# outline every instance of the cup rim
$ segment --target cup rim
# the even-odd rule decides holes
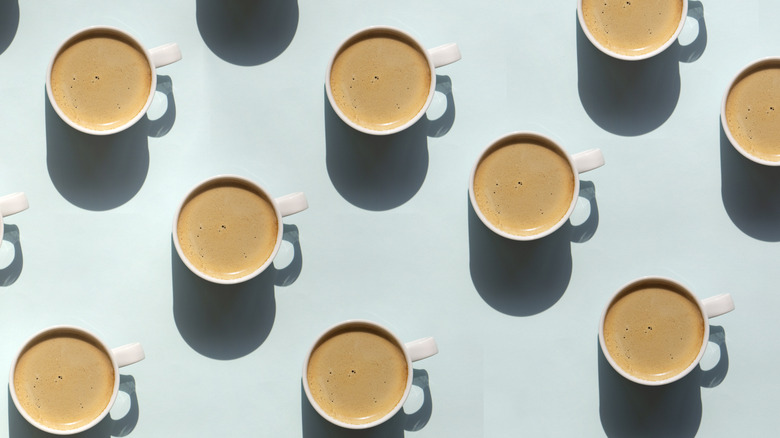
[[[578,201],[580,184],[579,175],[571,154],[556,141],[543,134],[531,131],[515,131],[499,137],[484,148],[473,165],[470,173],[468,189],[470,201],[473,209],[483,224],[495,233],[505,238],[517,241],[528,241],[540,239],[551,234],[563,226],[569,219]],[[490,222],[480,209],[476,200],[474,182],[477,169],[482,160],[496,148],[515,138],[531,138],[555,147],[561,155],[565,157],[572,172],[574,183],[571,200],[568,209],[561,219],[552,226],[536,234],[530,235],[517,235],[502,230]]]
[[[630,381],[647,386],[659,386],[671,383],[679,380],[688,375],[694,368],[698,366],[704,354],[708,343],[710,328],[708,315],[700,298],[693,293],[690,289],[680,282],[664,276],[644,276],[631,281],[625,284],[614,293],[608,301],[602,312],[599,324],[598,334],[600,347],[604,356],[615,371]],[[606,345],[604,331],[604,327],[605,319],[609,309],[619,296],[626,291],[642,283],[651,283],[654,282],[663,283],[672,287],[677,291],[682,292],[697,305],[703,320],[704,329],[702,343],[696,357],[689,366],[677,374],[668,378],[656,381],[639,378],[629,373],[620,367],[612,357]]]
[[[618,53],[608,49],[599,42],[591,32],[585,21],[582,6],[583,0],[577,0],[577,14],[580,25],[585,35],[595,47],[604,53],[614,58],[627,61],[637,61],[650,58],[659,54],[668,48],[678,39],[686,21],[688,8],[688,0],[682,0],[683,6],[681,13],[681,17],[677,27],[673,34],[665,43],[654,50],[640,55],[626,55]]]
[[[179,203],[173,218],[172,233],[172,239],[177,252],[181,260],[190,271],[201,278],[210,282],[220,284],[235,284],[247,281],[257,276],[264,271],[271,265],[281,246],[283,231],[283,226],[281,213],[278,205],[274,197],[263,187],[249,178],[233,174],[220,174],[205,179],[193,186],[185,195]],[[244,276],[232,279],[221,279],[202,272],[193,265],[184,253],[179,241],[177,227],[180,215],[184,206],[191,196],[204,187],[220,180],[229,181],[238,181],[251,187],[263,195],[269,202],[273,208],[277,219],[277,231],[276,242],[272,251],[269,255],[266,261],[252,272]]]
[[[46,73],[46,90],[49,101],[52,107],[61,119],[67,124],[77,130],[84,133],[101,136],[114,134],[124,131],[137,123],[141,118],[145,116],[153,100],[157,83],[156,67],[152,59],[149,51],[140,41],[140,40],[128,32],[116,27],[107,25],[97,25],[84,28],[72,33],[60,43],[51,58]],[[97,130],[88,128],[80,125],[67,117],[58,104],[53,94],[51,79],[52,68],[58,56],[69,43],[80,37],[89,33],[103,31],[116,33],[129,40],[139,47],[144,55],[150,68],[151,81],[149,91],[146,102],[140,111],[131,119],[121,126],[106,130]]]
[[[70,435],[85,431],[91,428],[104,419],[108,415],[116,400],[118,393],[120,380],[119,369],[116,359],[113,352],[98,335],[87,329],[72,325],[55,325],[43,329],[37,332],[28,338],[17,351],[12,361],[9,377],[9,392],[18,412],[31,424],[37,428],[45,432],[57,435]],[[100,414],[88,423],[77,428],[63,430],[51,428],[40,423],[31,417],[21,405],[17,395],[14,380],[14,375],[19,358],[28,347],[39,338],[50,333],[58,332],[60,331],[73,331],[89,338],[97,343],[104,351],[111,361],[114,374],[114,381],[112,394],[107,405]]]
[[[733,135],[729,126],[726,114],[726,106],[728,98],[735,85],[753,70],[765,64],[769,65],[776,64],[780,69],[780,56],[767,56],[755,60],[742,67],[732,78],[729,82],[721,101],[721,125],[723,130],[732,146],[744,157],[756,163],[768,166],[780,167],[780,160],[776,161],[767,160],[753,155],[748,152],[739,143]]]
[[[326,420],[338,426],[349,429],[367,429],[376,426],[385,422],[396,414],[402,408],[410,393],[413,379],[413,368],[411,358],[404,342],[391,330],[382,324],[372,321],[364,319],[349,319],[332,325],[320,333],[316,338],[307,351],[304,361],[302,371],[302,386],[311,406]],[[383,417],[368,423],[360,424],[355,424],[349,423],[333,418],[324,411],[314,399],[308,384],[308,367],[312,353],[320,342],[327,336],[333,332],[342,328],[354,325],[366,325],[372,327],[381,331],[387,335],[394,341],[404,354],[407,366],[407,380],[404,392],[401,398],[391,411],[387,412]]]
[[[429,108],[435,94],[436,78],[435,67],[428,51],[420,41],[409,33],[397,27],[386,25],[373,25],[361,29],[354,32],[341,41],[331,56],[327,66],[325,81],[325,88],[327,97],[332,108],[342,121],[354,129],[367,134],[383,136],[384,135],[390,135],[405,130],[419,121]],[[354,39],[362,35],[374,32],[380,32],[382,31],[399,34],[404,38],[413,43],[416,47],[424,56],[428,64],[430,75],[430,84],[427,99],[416,115],[402,125],[386,130],[378,130],[367,128],[356,123],[346,116],[335,101],[331,87],[331,72],[335,61],[337,57],[347,45]]]

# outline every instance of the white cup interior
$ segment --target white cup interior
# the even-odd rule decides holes
[[[770,66],[780,68],[780,57],[767,57],[752,62],[740,70],[732,79],[726,89],[721,102],[721,126],[729,141],[738,152],[746,158],[759,164],[770,166],[780,166],[780,161],[773,161],[764,159],[754,155],[747,151],[735,138],[728,123],[726,111],[727,101],[731,91],[738,82],[756,70]]]
[[[334,325],[324,331],[315,341],[309,349],[305,358],[302,373],[302,380],[305,393],[312,407],[324,418],[333,424],[349,429],[367,429],[383,423],[394,416],[402,407],[409,395],[412,386],[413,372],[412,364],[410,356],[403,342],[391,331],[387,328],[377,323],[366,320],[349,320]],[[383,416],[383,417],[369,423],[359,424],[348,423],[337,419],[331,416],[321,408],[314,398],[309,387],[307,374],[310,359],[312,354],[319,344],[333,333],[349,327],[359,327],[361,326],[368,326],[387,335],[404,353],[407,366],[407,380],[404,392],[401,398],[394,408]]]
[[[11,366],[9,378],[9,392],[14,404],[19,412],[30,424],[43,431],[51,434],[60,435],[70,435],[85,431],[91,428],[104,419],[113,406],[118,394],[120,378],[118,365],[112,351],[99,337],[87,330],[73,326],[61,325],[51,327],[38,332],[27,340],[15,355]],[[21,356],[26,350],[40,339],[54,333],[68,333],[67,332],[76,333],[91,340],[102,349],[110,359],[113,367],[114,377],[114,381],[112,394],[105,408],[98,416],[88,423],[80,427],[64,430],[54,429],[40,423],[27,413],[22,406],[18,398],[14,382],[14,375],[18,361]]]
[[[252,279],[264,271],[273,261],[281,246],[283,232],[282,217],[278,206],[276,202],[265,189],[255,182],[243,177],[235,175],[219,175],[207,179],[201,182],[188,192],[182,200],[179,205],[174,216],[172,231],[173,242],[179,257],[191,272],[204,279],[217,284],[234,284],[243,282]],[[179,240],[177,229],[178,222],[182,209],[188,201],[205,187],[221,182],[237,182],[249,186],[264,197],[273,207],[276,216],[277,224],[277,233],[275,245],[267,260],[260,266],[252,272],[242,277],[231,279],[225,279],[214,277],[201,271],[193,265],[184,253]]]
[[[674,382],[681,379],[691,372],[699,363],[704,354],[708,342],[710,329],[708,320],[709,318],[700,299],[693,294],[690,290],[678,282],[664,277],[644,277],[631,282],[619,289],[608,302],[602,313],[599,325],[599,341],[601,349],[605,357],[614,370],[627,379],[640,384],[648,386],[659,386]],[[686,296],[697,305],[703,321],[703,339],[697,355],[693,362],[686,368],[677,374],[666,379],[660,380],[651,380],[643,379],[632,374],[620,367],[611,355],[606,345],[604,331],[604,327],[607,314],[614,303],[625,294],[634,290],[639,286],[645,284],[651,285],[653,284],[662,285],[678,292]]]
[[[145,116],[152,102],[157,85],[157,78],[155,65],[147,49],[135,37],[124,31],[115,27],[109,26],[92,26],[76,32],[68,37],[57,49],[52,57],[47,69],[46,78],[46,89],[49,101],[55,111],[62,120],[75,129],[88,134],[97,135],[108,135],[120,132],[130,127],[143,117]],[[85,127],[72,120],[62,111],[53,95],[51,79],[52,69],[55,61],[62,51],[72,43],[91,34],[97,33],[108,33],[117,35],[136,46],[145,56],[151,72],[151,82],[148,96],[145,104],[136,116],[123,125],[107,130],[96,130]]]
[[[556,142],[544,135],[532,132],[514,132],[501,137],[489,145],[479,156],[472,168],[469,180],[469,198],[475,212],[483,224],[497,234],[508,239],[523,241],[535,240],[549,235],[561,227],[570,217],[578,200],[580,183],[579,176],[571,155]],[[562,156],[566,158],[573,176],[574,184],[569,208],[562,218],[552,226],[533,235],[519,235],[510,233],[499,228],[489,221],[481,211],[477,203],[474,184],[477,169],[482,160],[500,147],[520,141],[529,141],[544,144],[555,150]]]
[[[678,38],[684,26],[687,17],[688,7],[688,0],[682,0],[683,4],[680,21],[674,33],[664,44],[652,51],[638,55],[627,55],[615,52],[607,48],[599,41],[595,37],[590,30],[585,20],[583,12],[583,0],[577,0],[577,7],[578,19],[583,32],[591,43],[600,51],[616,59],[631,61],[637,61],[650,58],[659,54],[672,45]]]
[[[364,133],[375,135],[390,135],[404,130],[416,123],[425,113],[432,102],[435,91],[436,79],[435,68],[432,60],[428,52],[418,40],[403,30],[389,26],[372,26],[358,31],[347,37],[338,47],[332,56],[327,67],[325,83],[326,93],[331,106],[340,119],[352,128]],[[365,127],[353,121],[343,113],[336,102],[331,87],[331,70],[336,59],[341,52],[359,39],[372,35],[379,35],[388,33],[398,36],[417,48],[425,57],[428,63],[430,74],[430,82],[428,95],[425,103],[414,117],[402,125],[388,130],[376,130]]]

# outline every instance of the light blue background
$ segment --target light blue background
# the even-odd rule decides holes
[[[616,62],[597,51],[578,29],[575,1],[318,1],[308,0],[32,1],[0,0],[0,194],[26,191],[31,209],[6,219],[6,240],[0,250],[0,372],[29,335],[52,324],[73,323],[95,330],[111,345],[141,341],[148,358],[121,371],[124,390],[111,415],[87,436],[166,437],[170,436],[387,437],[643,436],[721,437],[774,435],[779,428],[780,384],[774,377],[780,357],[776,339],[780,276],[780,171],[752,164],[734,151],[720,130],[719,113],[724,88],[741,67],[760,57],[778,54],[780,2],[773,0],[694,0],[681,42],[657,58],[641,63]],[[318,418],[301,391],[301,361],[316,336],[329,325],[350,318],[369,318],[388,325],[404,339],[435,336],[441,353],[415,364],[417,383],[403,415],[369,432],[347,433]],[[272,271],[240,287],[218,287],[199,280],[182,265],[171,244],[172,215],[185,192],[201,180],[224,172],[251,177],[279,196],[295,191],[305,191],[311,208],[285,220],[286,241]],[[670,275],[702,297],[732,292],[737,310],[712,321],[713,337],[700,369],[678,383],[661,389],[630,385],[608,367],[597,346],[597,322],[608,297],[624,283],[649,274]],[[45,99],[44,73],[56,46],[75,30],[98,23],[122,27],[150,46],[179,42],[184,60],[158,70],[159,88],[147,120],[121,135],[99,139],[78,134],[59,120]],[[351,132],[332,112],[323,91],[324,70],[334,49],[349,33],[376,23],[404,28],[430,47],[457,41],[464,59],[438,70],[439,90],[426,118],[404,134],[382,139]],[[551,136],[571,152],[601,147],[607,165],[582,176],[583,194],[570,224],[542,241],[522,245],[496,238],[476,218],[467,200],[467,177],[479,152],[497,137],[516,130],[532,130]],[[26,424],[6,396],[0,400],[0,435],[18,437],[42,435]]]

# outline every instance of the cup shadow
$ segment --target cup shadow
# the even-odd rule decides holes
[[[92,438],[124,437],[130,434],[137,424],[139,417],[139,407],[137,395],[135,391],[135,379],[129,375],[120,375],[120,383],[119,390],[128,394],[130,398],[130,408],[122,418],[115,420],[109,414],[100,422],[88,430],[74,436]],[[9,437],[18,438],[50,438],[54,436],[38,429],[25,420],[16,408],[8,387],[7,394]]]
[[[395,134],[379,136],[362,133],[350,127],[340,119],[331,106],[324,89],[324,113],[326,144],[326,165],[329,177],[334,187],[343,198],[356,207],[373,211],[386,211],[404,204],[418,192],[426,177],[429,161],[427,137],[441,137],[450,130],[455,118],[455,108],[450,77],[437,75],[436,91],[445,94],[447,101],[446,111],[438,118],[430,121],[425,115],[416,123],[405,130]]]
[[[312,406],[307,397],[301,381],[300,392],[301,396],[302,438],[341,438],[345,437],[356,438],[403,438],[406,431],[417,431],[423,428],[430,418],[432,410],[432,401],[428,384],[428,375],[426,370],[413,369],[413,384],[422,388],[425,400],[419,410],[411,414],[406,414],[403,409],[387,421],[370,429],[354,430],[339,427],[322,418]]]
[[[571,242],[587,242],[594,234],[598,227],[599,215],[593,182],[581,181],[579,196],[586,199],[591,205],[590,215],[584,223],[575,226],[569,221],[553,233],[541,239],[529,241],[514,241],[498,235],[485,226],[478,217],[467,196],[470,272],[473,284],[483,300],[497,311],[512,316],[531,316],[547,310],[560,300],[568,286],[572,273]]]
[[[20,14],[18,0],[0,0],[0,54],[2,54],[11,44],[15,37],[19,24]]]
[[[528,241],[514,241],[495,234],[482,223],[469,201],[468,212],[470,271],[473,284],[481,297],[486,303],[499,312],[512,316],[531,316],[542,312],[553,306],[563,295],[568,286],[572,271],[572,261],[570,243],[571,225],[568,223],[550,235],[538,240]]]
[[[10,262],[5,267],[0,269],[0,287],[7,287],[15,283],[20,276],[23,269],[23,256],[19,230],[18,226],[10,224],[3,224],[4,229],[3,236],[6,245],[10,243],[13,247],[13,257]]]
[[[142,119],[133,126],[123,132],[106,136],[96,136],[80,132],[67,125],[56,113],[44,91],[46,127],[47,164],[49,175],[55,187],[62,196],[73,205],[87,210],[98,211],[105,211],[122,205],[131,199],[141,188],[147,175],[149,164],[148,142],[145,129],[146,120]]]
[[[180,258],[171,239],[172,288],[173,292],[173,315],[178,331],[186,343],[199,354],[216,360],[232,360],[248,355],[264,343],[272,329],[276,313],[275,286],[286,286],[295,281],[302,270],[302,256],[296,226],[284,224],[283,239],[292,243],[295,254],[293,261],[285,267],[278,270],[272,265],[258,276],[245,282],[233,285],[215,284],[200,278],[190,271]]]
[[[167,111],[158,119],[150,121],[146,115],[134,125],[126,130],[112,135],[100,136],[83,133],[72,128],[59,117],[53,108],[44,89],[46,136],[46,158],[49,175],[57,191],[73,205],[90,211],[106,211],[123,205],[135,196],[141,189],[148,173],[149,161],[148,136],[159,137],[169,132],[175,119],[175,104],[172,88],[172,82],[169,76],[159,75],[156,90],[166,95],[167,101]]]
[[[655,437],[686,438],[695,436],[701,423],[702,411],[700,376],[702,371],[698,367],[685,377],[670,384],[653,387],[641,385],[630,381],[618,374],[611,366],[598,345],[599,410],[602,427],[609,438],[630,438]]]
[[[755,239],[768,242],[780,242],[780,167],[765,166],[751,161],[740,154],[733,146],[726,135],[721,122],[720,129],[721,187],[722,199],[726,212],[734,225],[747,235]]]
[[[726,378],[729,363],[724,330],[721,326],[710,326],[709,343],[717,345],[720,352],[718,363],[711,369],[703,371],[699,365],[687,376],[670,384],[654,387],[637,384],[624,378],[610,366],[597,340],[600,407],[600,415],[603,429],[609,438],[632,437],[669,437],[688,438],[696,435],[702,420],[702,411],[701,388],[714,388]]]
[[[269,62],[281,54],[290,44],[296,32],[299,19],[299,9],[297,0],[196,0],[196,19],[199,31],[206,46],[218,57],[232,64],[242,66],[255,66]]]
[[[577,54],[578,86],[579,97],[584,109],[588,115],[598,126],[607,131],[620,136],[636,136],[648,133],[659,127],[671,116],[679,100],[681,85],[679,66],[681,55],[680,43],[676,42],[662,53],[648,59],[637,61],[625,61],[613,58],[598,50],[585,35],[578,19],[575,19],[577,28],[576,36]]]

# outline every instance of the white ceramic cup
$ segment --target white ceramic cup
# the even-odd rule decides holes
[[[48,433],[60,435],[68,435],[82,432],[96,425],[108,414],[117,398],[120,380],[119,368],[139,362],[145,358],[145,354],[140,343],[131,343],[112,349],[107,346],[97,335],[85,329],[73,326],[61,325],[51,327],[38,332],[26,341],[14,357],[11,367],[9,381],[10,395],[19,413],[31,424],[39,429]],[[45,425],[38,421],[25,411],[18,398],[14,382],[14,375],[19,358],[26,349],[37,342],[41,338],[51,334],[74,332],[85,338],[90,339],[103,350],[112,362],[114,375],[113,391],[103,411],[90,422],[80,427],[64,430],[54,429]]]
[[[701,300],[682,284],[674,280],[664,277],[657,277],[649,276],[632,281],[618,290],[608,302],[602,313],[599,325],[599,340],[602,352],[610,364],[620,375],[633,382],[649,386],[659,386],[674,382],[682,378],[688,374],[699,364],[708,344],[710,328],[708,320],[734,310],[734,305],[731,295],[726,293],[714,296]],[[649,380],[638,377],[623,369],[614,359],[607,348],[605,340],[604,327],[607,314],[611,306],[625,293],[635,289],[642,285],[661,285],[685,295],[692,302],[696,303],[699,310],[704,324],[702,342],[695,360],[686,368],[680,372],[663,380]]]
[[[353,429],[367,429],[383,423],[394,416],[402,408],[410,393],[413,377],[412,363],[429,357],[438,353],[438,348],[435,340],[431,337],[422,338],[405,344],[390,330],[384,326],[372,321],[355,319],[357,320],[348,320],[334,325],[324,331],[310,347],[304,361],[302,373],[302,386],[311,405],[323,418],[334,424],[344,428]],[[382,417],[372,422],[361,424],[348,423],[335,418],[323,410],[315,400],[308,383],[308,375],[309,362],[313,352],[320,343],[334,332],[348,328],[368,326],[384,334],[395,343],[404,354],[406,361],[407,379],[403,395],[396,405]]]
[[[48,66],[46,76],[46,89],[49,100],[53,108],[62,120],[75,129],[88,134],[99,135],[107,135],[120,132],[132,126],[146,114],[153,100],[157,85],[156,69],[181,60],[182,56],[179,46],[175,43],[169,43],[148,50],[139,40],[130,34],[118,28],[109,26],[92,26],[76,32],[70,36],[57,48]],[[52,70],[55,61],[61,52],[73,41],[89,34],[99,32],[107,32],[117,34],[141,48],[146,56],[151,72],[151,83],[146,103],[136,116],[124,124],[108,130],[96,130],[80,125],[66,116],[53,96],[51,78]]]
[[[688,9],[688,0],[683,0],[682,10],[679,23],[675,31],[665,43],[652,51],[638,55],[627,55],[616,52],[606,47],[593,35],[586,22],[583,12],[583,0],[577,0],[577,12],[580,25],[584,33],[593,45],[602,52],[614,58],[623,60],[636,61],[650,58],[662,52],[672,45],[678,38],[684,26],[686,20]]]
[[[429,49],[425,49],[419,41],[408,33],[398,28],[387,26],[372,26],[356,32],[349,36],[341,43],[332,56],[327,68],[325,83],[326,93],[333,110],[347,125],[361,132],[376,135],[388,135],[402,131],[415,124],[425,113],[431,104],[435,92],[436,80],[435,69],[452,63],[461,59],[461,52],[455,43],[446,44]],[[428,95],[424,105],[415,116],[402,125],[388,130],[376,130],[359,125],[346,116],[335,101],[331,87],[331,71],[335,60],[343,49],[357,39],[374,34],[381,34],[383,33],[396,34],[413,44],[426,57],[430,72],[430,82]]]
[[[770,166],[780,166],[780,160],[776,161],[769,160],[755,155],[750,152],[742,145],[735,138],[727,119],[727,101],[731,91],[737,83],[750,73],[766,67],[780,68],[780,57],[767,57],[752,62],[743,68],[733,77],[725,91],[721,104],[721,124],[725,134],[734,148],[742,155],[748,159],[759,164]]]
[[[30,207],[26,195],[22,192],[18,192],[0,197],[0,245],[2,244],[3,234],[4,234],[3,217],[9,216],[25,210]]]
[[[599,149],[591,149],[572,155],[567,152],[559,144],[548,137],[538,133],[523,131],[518,131],[501,137],[489,145],[480,155],[473,166],[469,180],[468,192],[471,203],[475,212],[479,218],[490,230],[503,237],[514,240],[523,241],[534,240],[547,236],[561,227],[570,217],[578,200],[580,187],[579,174],[595,169],[604,165],[603,155]],[[561,156],[566,157],[573,175],[574,186],[569,207],[564,216],[552,226],[532,235],[518,235],[502,230],[489,221],[479,208],[476,198],[474,186],[477,169],[482,160],[492,152],[504,145],[516,141],[527,141],[543,143],[557,150]]]
[[[198,184],[186,194],[180,203],[174,216],[172,233],[175,247],[182,261],[193,273],[206,280],[220,284],[235,284],[249,280],[257,276],[270,266],[278,252],[281,245],[283,234],[283,225],[282,218],[302,211],[308,208],[308,202],[303,192],[297,192],[275,198],[270,195],[263,187],[251,180],[237,175],[219,175],[207,179]],[[237,181],[253,188],[259,193],[263,194],[266,199],[270,201],[275,211],[278,229],[274,248],[266,261],[252,272],[239,278],[231,279],[223,279],[214,277],[201,271],[191,263],[183,251],[178,237],[177,226],[182,209],[189,199],[203,188],[220,181]]]

